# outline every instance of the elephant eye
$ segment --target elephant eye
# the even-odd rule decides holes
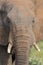
[[[32,22],[34,23],[34,21],[35,23],[34,18]]]

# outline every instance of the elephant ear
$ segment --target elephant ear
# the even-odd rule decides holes
[[[1,10],[6,11],[8,13],[12,10],[13,6],[13,5],[7,2],[4,2],[2,5]]]

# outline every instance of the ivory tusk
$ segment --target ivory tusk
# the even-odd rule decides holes
[[[11,53],[12,45],[9,43],[7,50],[8,53]]]
[[[36,43],[34,42],[33,44],[36,49],[40,52],[40,49]]]

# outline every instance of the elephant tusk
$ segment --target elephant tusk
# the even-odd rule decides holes
[[[40,52],[40,49],[36,43],[34,42],[33,44],[36,49]]]
[[[11,53],[12,45],[9,43],[7,50],[8,53]]]

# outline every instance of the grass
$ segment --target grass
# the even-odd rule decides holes
[[[43,65],[43,41],[40,41],[39,43],[38,41],[38,45],[41,51],[39,52],[33,47],[32,47],[30,55],[30,59],[31,58],[37,61],[37,59],[39,63],[40,62],[42,63],[39,65]],[[32,59],[32,61],[33,61],[33,60]],[[40,61],[39,62],[39,60],[40,60]]]

